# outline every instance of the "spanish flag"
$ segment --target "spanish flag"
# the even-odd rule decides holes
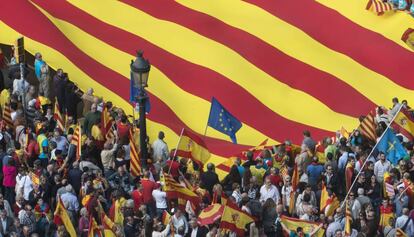
[[[321,163],[325,163],[326,162],[325,151],[324,153],[325,149],[324,146],[320,143],[322,142],[318,142],[318,143],[315,149],[315,156],[319,159],[317,160]]]
[[[196,134],[184,129],[182,129],[182,131],[178,146],[177,153],[178,156],[189,158],[193,160],[195,162],[202,166],[207,162],[210,157],[210,153],[204,141],[197,135]]]
[[[344,227],[345,235],[346,237],[349,236],[351,236],[352,230],[351,226],[352,220],[352,214],[350,206],[348,201],[346,201],[346,205],[345,218],[345,229]]]
[[[89,224],[88,237],[101,237],[103,236],[101,231],[98,225],[97,224],[95,219],[91,216],[90,217]]]
[[[293,172],[291,182],[292,180],[292,190],[290,194],[289,207],[289,212],[291,215],[294,211],[295,204],[296,198],[296,194],[297,186],[299,182],[299,176],[297,164],[295,163]]]
[[[395,132],[396,133],[400,133],[406,137],[410,140],[414,140],[414,120],[411,115],[407,111],[403,110],[401,110],[396,116],[393,122],[392,126]]]
[[[107,237],[115,237],[114,229],[115,225],[109,217],[102,211],[101,214],[101,219],[104,230],[104,236]]]
[[[126,199],[122,197],[119,199],[114,201],[110,209],[110,216],[112,221],[116,224],[123,225],[124,218],[121,208],[126,201]]]
[[[164,210],[162,217],[162,220],[161,220],[164,226],[168,226],[166,225],[170,224],[171,219],[171,215],[166,211]],[[174,225],[170,225],[170,236],[174,236],[175,231],[174,230]]]
[[[220,204],[216,203],[207,207],[200,212],[198,218],[198,224],[201,226],[212,224],[216,221],[222,217],[224,210],[224,206]]]
[[[169,174],[164,174],[165,183],[164,190],[167,194],[168,199],[176,199],[181,198],[189,201],[193,204],[198,206],[198,205],[201,201],[201,199],[196,193],[189,189],[183,186],[173,179],[172,176],[168,175]]]
[[[413,50],[414,50],[414,29],[410,28],[408,28],[403,34],[401,39]]]
[[[78,124],[75,129],[72,139],[71,144],[75,145],[76,147],[76,159],[79,160],[81,156],[81,152],[82,140],[81,128],[80,124]]]
[[[82,206],[86,207],[87,205],[91,200],[92,196],[89,194],[88,194],[84,196],[81,201]]]
[[[390,225],[389,221],[390,221],[391,218],[394,218],[394,214],[392,206],[389,206],[385,208],[386,207],[382,206],[380,208],[380,220],[379,225],[382,229],[383,228]]]
[[[306,221],[298,219],[285,216],[281,216],[281,221],[289,230],[296,231],[296,230],[298,227],[302,227],[304,231],[304,233],[309,233],[313,231],[314,229],[318,228],[319,224],[314,222]],[[324,236],[324,230],[321,228],[316,232],[314,236],[316,237],[320,237]]]
[[[330,216],[334,214],[335,209],[339,207],[340,203],[338,199],[334,194],[330,196],[324,183],[322,185],[321,197],[320,204],[320,212],[324,212],[325,214],[325,216]]]
[[[58,103],[58,101],[55,97],[54,112],[54,114],[53,114],[55,121],[56,119],[57,126],[61,131],[65,131],[64,120],[62,115],[60,111],[60,107]]]
[[[231,202],[227,202],[226,206],[224,208],[222,216],[220,225],[220,229],[234,232],[238,235],[237,236],[241,237],[245,236],[246,226],[248,224],[255,221],[255,218],[250,215],[249,214],[244,212],[235,204]]]
[[[139,156],[139,150],[137,145],[135,133],[136,133],[135,128],[133,128],[129,131],[129,135],[130,153],[130,160],[131,168],[130,166],[131,173],[134,177],[141,175],[141,164]]]
[[[343,126],[341,126],[340,133],[341,135],[347,139],[349,138],[350,134]]]
[[[57,206],[54,213],[54,223],[57,225],[64,225],[67,231],[71,237],[77,237],[76,232],[74,227],[64,206],[61,199],[59,197],[58,201]]]

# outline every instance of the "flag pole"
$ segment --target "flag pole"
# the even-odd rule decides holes
[[[344,200],[346,201],[348,196],[351,191],[357,180],[364,168],[370,156],[371,156],[378,144],[378,142],[377,141],[375,145],[371,150],[371,151],[364,162],[360,169],[360,170],[354,180],[350,187],[350,188],[347,193]],[[402,103],[400,107],[390,122],[387,127],[382,134],[378,140],[378,141],[382,141],[381,140],[386,133],[397,116],[401,110],[403,106],[403,104]],[[341,208],[343,208],[344,202],[343,202],[341,206]]]
[[[182,128],[179,138],[179,140],[178,141],[172,157],[170,157],[171,162],[169,167],[168,174],[170,174],[171,169],[174,157],[176,156],[178,148],[182,138],[184,132],[184,128]]]

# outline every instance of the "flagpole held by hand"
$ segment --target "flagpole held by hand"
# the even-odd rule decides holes
[[[178,141],[172,157],[170,157],[171,162],[169,167],[168,174],[170,174],[171,169],[173,162],[174,157],[176,156],[179,145],[184,132],[184,128],[182,128],[179,139]]]

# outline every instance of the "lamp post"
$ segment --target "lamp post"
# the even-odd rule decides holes
[[[140,140],[141,162],[142,167],[146,169],[147,165],[148,153],[146,141],[147,136],[146,127],[146,114],[145,103],[148,98],[145,92],[145,89],[148,85],[148,79],[149,73],[151,66],[148,60],[143,57],[143,52],[138,50],[137,57],[135,61],[131,60],[131,66],[130,64],[131,72],[131,80],[133,80],[133,86],[138,89],[139,92],[136,98],[139,105],[139,118]]]

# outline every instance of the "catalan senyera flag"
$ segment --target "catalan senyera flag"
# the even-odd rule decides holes
[[[58,101],[55,97],[54,109],[53,113],[54,118],[56,121],[56,125],[61,131],[65,131],[65,125],[64,127],[65,122],[63,117],[60,111],[60,107],[58,103]]]
[[[126,202],[125,198],[121,197],[123,198],[118,199],[114,201],[111,208],[113,212],[113,214],[111,217],[111,218],[115,224],[122,225],[123,225],[124,220],[124,216],[121,210],[122,205]]]
[[[66,209],[63,204],[62,200],[59,197],[57,204],[57,206],[54,213],[54,220],[53,220],[56,225],[64,225],[67,232],[69,233],[70,237],[76,237],[77,235],[74,227],[68,214]]]
[[[370,111],[366,117],[360,122],[359,128],[358,128],[363,136],[372,141],[375,141],[377,137],[376,134],[376,133],[375,115],[373,111]]]
[[[210,153],[205,143],[199,136],[194,133],[191,132],[184,129],[183,130],[182,135],[178,145],[177,148],[177,155],[182,157],[186,157],[191,159],[202,166],[205,164],[210,157]]]
[[[271,144],[283,143],[287,138],[294,144],[301,144],[303,131],[308,129],[316,140],[330,136],[342,125],[346,128],[358,127],[358,117],[378,105],[390,106],[392,98],[396,95],[410,103],[414,101],[412,73],[413,49],[400,39],[403,32],[413,27],[414,19],[408,14],[395,14],[396,17],[378,16],[365,11],[367,0],[334,1],[330,0],[303,0],[299,9],[296,1],[235,0],[223,1],[199,1],[183,0],[175,1],[125,0],[75,1],[4,0],[0,22],[0,44],[12,45],[19,36],[24,36],[25,50],[32,55],[40,51],[44,59],[52,69],[63,68],[83,92],[93,87],[96,95],[132,114],[130,100],[130,61],[136,58],[136,50],[144,50],[144,56],[151,64],[147,94],[151,99],[151,111],[147,120],[148,135],[152,141],[160,131],[164,131],[166,144],[176,144],[182,128],[192,132],[203,140],[211,155],[210,161],[217,165],[234,154],[244,151],[268,138]],[[224,105],[243,125],[237,133],[237,144],[233,144],[225,134],[212,130],[203,136],[210,109],[210,101],[213,96]],[[31,21],[21,19],[22,14]],[[17,8],[20,14],[14,14]]]
[[[135,141],[136,137],[134,134],[136,132],[134,127],[129,131],[129,135],[130,155],[130,167],[131,175],[135,176],[135,177],[140,175],[142,173],[140,157],[139,156],[139,147],[137,146],[137,142]]]
[[[319,224],[318,223],[306,221],[298,219],[285,216],[281,216],[281,221],[289,230],[296,231],[296,230],[298,227],[302,227],[305,233],[309,234],[311,232],[315,229],[318,228]],[[314,236],[316,237],[320,237],[324,236],[324,231],[323,229],[319,229],[315,234]]]
[[[102,232],[101,230],[97,224],[96,220],[91,216],[90,217],[89,222],[88,237],[103,237]]]
[[[82,138],[81,129],[82,131],[80,124],[78,124],[75,129],[74,132],[71,143],[72,144],[76,146],[76,159],[79,160],[80,160],[82,148]]]
[[[164,190],[167,194],[168,199],[175,199],[179,198],[190,201],[192,203],[197,206],[198,206],[201,200],[201,198],[193,191],[183,186],[176,181],[172,177],[171,175],[165,174],[164,175],[165,184],[164,186]]]
[[[351,236],[352,230],[351,226],[352,222],[352,215],[351,208],[348,201],[346,201],[345,206],[345,225],[344,229],[345,235],[346,237]]]
[[[245,236],[246,225],[250,223],[255,221],[255,218],[247,213],[246,213],[240,209],[237,205],[232,202],[227,202],[227,203],[224,207],[223,213],[221,219],[220,225],[220,229],[235,232],[237,235],[242,237]]]
[[[114,137],[115,135],[113,129],[113,125],[114,121],[108,110],[108,109],[105,103],[103,103],[103,109],[101,113],[101,129],[103,136],[104,134],[105,139],[110,139]]]
[[[40,184],[40,177],[33,172],[31,172],[29,173],[29,177],[30,177],[33,184],[38,185]]]
[[[216,203],[209,206],[204,209],[199,213],[197,221],[200,226],[204,226],[207,225],[212,224],[216,221],[221,218],[224,211],[224,205],[223,205]]]
[[[400,133],[406,137],[410,140],[414,140],[414,118],[409,114],[410,112],[405,110],[401,110],[396,116],[392,124],[393,130],[394,128],[395,133]]]
[[[403,34],[401,38],[402,41],[406,43],[406,45],[412,49],[413,51],[414,49],[414,29],[410,28],[406,30]]]
[[[13,122],[11,116],[11,112],[10,105],[7,101],[2,109],[3,109],[3,120],[4,120],[7,127],[9,128],[13,128],[14,126],[13,127]]]
[[[366,8],[368,10],[374,12],[378,14],[382,14],[385,12],[391,11],[393,10],[393,6],[391,3],[385,2],[381,0],[369,0],[367,5]]]

